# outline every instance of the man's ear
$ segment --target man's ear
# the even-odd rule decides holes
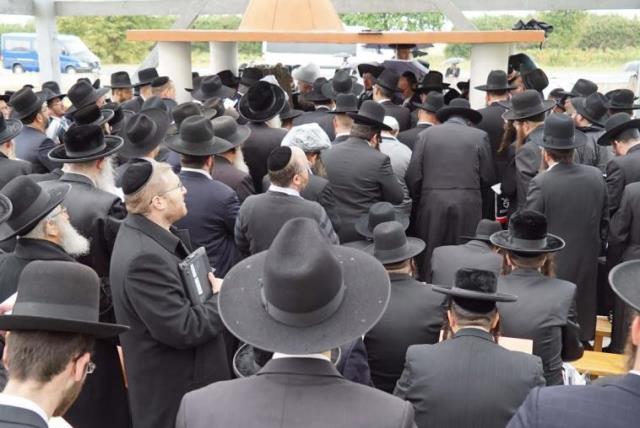
[[[91,359],[91,355],[89,352],[85,352],[81,357],[74,361],[71,361],[70,364],[72,364],[72,376],[76,382],[80,382],[83,380],[86,373],[86,368],[89,363]]]
[[[7,349],[8,347],[6,346],[7,340],[10,335],[10,331],[7,331],[4,338],[5,342],[5,346],[3,348],[2,358],[2,362],[5,368],[7,369],[9,368],[8,353]]]
[[[636,315],[633,320],[631,324],[631,330],[630,337],[631,335],[632,344],[637,345],[635,346],[640,346],[640,315]]]

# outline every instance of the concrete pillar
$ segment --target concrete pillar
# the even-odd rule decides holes
[[[191,71],[192,73],[191,56],[191,44],[188,42],[158,42],[158,70],[159,74],[169,76],[175,84],[176,92],[176,101],[179,103],[191,101],[191,95],[183,88],[191,88],[192,84]]]
[[[236,76],[238,72],[238,59],[237,43],[233,42],[210,42],[210,71],[213,73],[228,69],[232,71]]]
[[[59,47],[56,41],[56,18],[54,6],[54,0],[33,0],[36,31],[36,43],[38,55],[41,83],[46,81],[53,80],[60,83]]]
[[[486,79],[490,71],[499,69],[507,71],[508,62],[508,58],[512,51],[512,44],[504,43],[502,44],[476,44],[472,45],[470,70],[471,68],[470,81],[470,103],[472,108],[477,109],[485,106],[485,93],[474,89],[475,86],[481,85],[486,83]]]

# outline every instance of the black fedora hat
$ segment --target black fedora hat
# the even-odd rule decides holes
[[[109,102],[104,105],[102,109],[111,110],[114,112],[112,119],[107,120],[111,128],[111,135],[118,135],[123,128],[125,123],[129,116],[125,112],[120,103],[114,102]],[[131,115],[135,114],[132,111]]]
[[[7,220],[11,215],[12,211],[12,204],[9,198],[6,196],[0,193],[0,224]]]
[[[72,112],[69,116],[77,125],[96,125],[100,126],[109,121],[114,115],[114,111],[106,108],[101,109],[95,104],[89,104]]]
[[[199,88],[202,77],[201,76],[192,74],[192,87],[190,88],[184,88],[184,90],[191,93],[192,92],[198,88]]]
[[[367,238],[373,238],[374,234],[374,230],[377,225],[385,222],[396,221],[400,223],[403,227],[403,231],[407,229],[409,225],[409,220],[408,216],[397,212],[393,206],[387,202],[377,202],[370,206],[368,213],[361,216],[355,223],[355,230],[361,235]]]
[[[525,89],[532,89],[541,92],[549,86],[549,81],[547,76],[545,72],[539,68],[530,71],[522,74],[522,79]]]
[[[247,140],[251,133],[250,127],[243,125],[238,125],[236,121],[230,116],[222,116],[214,119],[211,122],[214,133],[218,137],[230,143],[235,147],[241,145]]]
[[[384,68],[384,67],[377,64],[369,63],[362,63],[357,66],[357,70],[361,78],[365,73],[369,73],[375,78],[376,78],[383,72]]]
[[[124,71],[118,71],[111,74],[110,79],[110,87],[113,89],[128,89],[133,88],[130,77],[128,72]]]
[[[3,115],[0,114],[0,145],[14,138],[21,132],[23,128],[23,124],[19,120],[13,119],[5,119]]]
[[[260,349],[301,355],[326,351],[349,342],[361,336],[377,323],[386,309],[390,293],[390,283],[384,267],[373,257],[360,250],[338,246],[332,246],[321,233],[316,221],[306,218],[297,218],[286,221],[268,250],[254,255],[236,264],[226,276],[224,285],[219,296],[220,317],[233,335]]]
[[[41,88],[43,92],[47,88],[50,92],[45,101],[50,101],[57,98],[62,99],[66,97],[66,94],[61,92],[59,85],[56,81],[48,81],[43,83]]]
[[[358,110],[358,97],[353,94],[337,94],[335,101],[336,107],[329,114],[335,114],[356,113]]]
[[[53,181],[37,183],[27,176],[18,176],[5,185],[0,191],[0,193],[10,200],[13,210],[4,223],[0,224],[0,242],[18,235],[22,235],[32,230],[35,225],[63,201],[71,187],[69,184]]]
[[[455,98],[447,105],[438,110],[436,113],[438,120],[443,123],[449,118],[453,116],[461,116],[475,124],[479,123],[482,119],[482,113],[472,109],[468,100],[461,98]]]
[[[206,156],[218,154],[231,150],[234,146],[229,142],[219,137],[215,136],[211,121],[201,116],[192,116],[185,119],[181,125],[179,134],[168,138],[166,142],[167,147],[180,154],[196,156]]]
[[[258,122],[264,122],[269,120],[278,115],[283,108],[286,102],[286,94],[280,87],[264,81],[260,81],[252,86],[240,99],[238,105],[238,110],[241,116],[247,120]]]
[[[384,69],[380,75],[376,77],[374,83],[377,85],[390,91],[398,91],[398,83],[400,75],[393,70],[389,69]]]
[[[432,113],[436,113],[445,106],[444,96],[439,92],[435,91],[431,91],[426,95],[426,99],[424,103],[418,103],[414,102],[413,106],[419,109],[427,111]]]
[[[17,285],[18,293],[11,314],[0,316],[0,329],[11,331],[40,331],[76,333],[102,338],[115,336],[129,329],[123,325],[99,322],[100,304],[100,280],[96,273],[90,268],[79,263],[65,261],[37,260],[28,264],[21,274]]]
[[[626,89],[616,89],[606,93],[605,95],[608,101],[607,104],[607,108],[614,111],[619,110],[633,110],[640,109],[640,104],[635,104],[634,102],[636,99],[635,95],[632,90]]]
[[[458,98],[462,98],[462,94],[455,89],[451,88],[447,90],[448,91],[444,94],[443,101],[444,99],[444,103],[447,107],[451,102],[451,101]],[[432,92],[437,92],[435,91],[429,91]]]
[[[201,78],[199,87],[191,92],[192,97],[200,101],[205,101],[213,97],[230,98],[234,96],[236,92],[234,89],[227,87],[222,84],[221,78],[217,75],[209,75]]]
[[[501,70],[493,70],[488,73],[486,84],[474,87],[476,90],[485,91],[504,91],[513,90],[517,86],[509,84],[507,75],[505,71]]]
[[[63,138],[63,143],[52,149],[48,154],[49,159],[56,162],[67,163],[80,163],[107,157],[119,151],[125,143],[121,137],[109,135],[105,136],[99,125],[72,125],[66,132]]]
[[[129,158],[135,158],[145,156],[161,144],[165,137],[169,124],[169,119],[168,114],[158,109],[148,109],[148,110],[138,113],[131,117],[127,122],[124,129],[124,144],[120,153]]]
[[[570,92],[563,91],[563,95],[569,98],[580,97],[586,97],[598,91],[598,85],[591,81],[586,79],[581,78],[576,81]]]
[[[350,112],[346,114],[353,119],[355,123],[371,126],[383,130],[391,130],[391,128],[383,123],[385,114],[384,107],[375,101],[371,100],[367,100],[362,103],[357,113]]]
[[[220,78],[222,82],[223,85],[231,88],[235,87],[239,84],[241,79],[239,77],[235,76],[233,72],[231,70],[227,69],[216,73]]]
[[[607,102],[608,102],[605,96],[598,92],[596,92],[586,97],[574,97],[571,102],[577,113],[578,113],[593,124],[603,127],[608,115]]]
[[[312,87],[312,91],[308,93],[304,94],[304,99],[308,101],[315,102],[326,102],[331,100],[331,94],[326,95],[322,90],[324,85],[328,84],[328,80],[323,77],[319,77],[313,82]]]
[[[358,83],[354,82],[350,75],[349,70],[341,69],[343,70],[337,70],[333,78],[331,79],[322,86],[321,91],[326,97],[335,100],[338,94],[353,94],[357,96],[363,93],[364,87]]]
[[[553,113],[544,120],[543,137],[541,141],[536,141],[538,145],[544,148],[562,150],[574,149],[585,145],[587,141],[586,135],[582,132],[576,129],[572,118],[567,115],[559,113]]]
[[[630,115],[621,111],[609,117],[605,124],[605,128],[606,132],[597,140],[597,144],[605,146],[611,145],[614,140],[621,138],[638,138],[640,133],[640,119],[632,119]]]
[[[15,92],[11,97],[9,103],[12,109],[11,117],[15,119],[23,119],[41,111],[43,105],[46,101],[42,95],[34,93],[32,89],[25,87]]]
[[[282,121],[296,119],[294,118],[298,117],[304,113],[304,111],[296,109],[290,108],[289,103],[285,103],[284,107],[283,108],[279,114],[279,116]]]
[[[138,70],[137,75],[139,81],[133,87],[139,87],[143,86],[150,85],[153,80],[159,76],[156,68],[150,67],[152,68],[146,68]]]
[[[417,238],[407,237],[405,233],[405,226],[395,220],[378,224],[375,228],[373,236],[374,243],[366,248],[365,251],[372,255],[383,264],[391,264],[396,263],[413,258],[424,250],[425,246],[425,242]]]
[[[459,298],[464,299],[476,300],[486,302],[513,302],[517,300],[517,296],[504,293],[497,292],[497,279],[495,273],[485,270],[466,268],[461,268],[456,272],[454,285],[452,287],[433,285],[432,287],[433,291],[450,296],[455,300]]]
[[[442,92],[444,89],[449,88],[450,84],[443,81],[444,78],[442,73],[438,71],[434,70],[430,70],[423,78],[421,82],[419,82],[416,88],[417,92],[421,92],[436,91]]]
[[[493,233],[498,232],[502,230],[502,226],[499,222],[486,219],[481,219],[478,224],[476,228],[475,235],[471,236],[464,235],[459,238],[463,239],[472,240],[477,240],[485,242],[490,243],[490,237]]]
[[[261,69],[253,67],[248,67],[243,70],[240,80],[240,84],[241,84],[249,88],[256,84],[264,77],[264,73]]]
[[[638,285],[638,278],[640,278],[640,260],[631,260],[619,264],[612,269],[608,278],[612,289],[620,299],[637,311],[640,311],[640,288]]]
[[[490,238],[490,242],[494,245],[509,251],[526,254],[539,254],[551,252],[556,252],[564,248],[565,244],[563,239],[553,234],[547,233],[547,221],[545,215],[536,211],[524,210],[515,213],[511,218],[509,223],[508,230],[495,232]]]
[[[543,100],[539,92],[531,89],[528,89],[524,91],[513,95],[509,103],[504,103],[502,104],[509,109],[503,113],[502,118],[505,120],[521,120],[529,118],[551,110],[556,104],[554,100]]]
[[[67,95],[72,104],[69,110],[70,113],[77,109],[81,108],[87,105],[95,103],[98,99],[106,94],[110,90],[107,88],[101,88],[96,90],[92,85],[84,81],[80,81],[73,85],[68,91]]]
[[[203,110],[202,105],[194,102],[187,102],[177,105],[171,112],[171,116],[173,120],[167,131],[167,135],[176,135],[179,131],[180,126],[183,121],[188,117],[195,116],[203,116]]]

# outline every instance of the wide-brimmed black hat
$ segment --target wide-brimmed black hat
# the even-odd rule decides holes
[[[9,198],[4,195],[0,193],[0,224],[7,220],[11,215],[12,211],[12,204]]]
[[[61,92],[59,85],[56,81],[48,81],[43,83],[41,88],[43,92],[46,88],[50,91],[47,95],[46,100],[47,102],[53,100],[57,98],[62,99],[66,97],[66,94]]]
[[[451,88],[447,90],[448,91],[444,94],[443,101],[444,99],[444,104],[448,106],[451,102],[453,100],[458,98],[462,98],[462,94],[455,89]],[[429,91],[432,92],[436,92],[434,91]]]
[[[325,95],[322,90],[324,85],[328,84],[328,80],[323,77],[319,77],[313,82],[312,87],[312,91],[308,93],[304,94],[304,99],[308,101],[315,102],[326,102],[331,100],[331,94]]]
[[[424,103],[418,103],[416,102],[412,103],[414,107],[423,110],[433,113],[437,113],[439,110],[445,106],[444,96],[440,92],[434,91],[430,91],[427,95]]]
[[[261,69],[253,67],[248,67],[243,70],[240,80],[240,83],[248,88],[252,87],[256,84],[264,77],[264,73]]]
[[[239,77],[235,76],[233,72],[230,70],[226,69],[216,73],[220,78],[222,82],[223,85],[231,88],[235,87],[239,84],[241,80]]]
[[[553,234],[547,233],[547,221],[545,215],[536,211],[526,210],[514,213],[509,222],[508,230],[495,232],[490,238],[490,242],[494,245],[501,248],[518,253],[529,254],[539,254],[551,252],[556,252],[564,248],[565,244],[563,239]]]
[[[384,107],[377,102],[372,100],[367,100],[362,103],[357,113],[347,113],[347,115],[353,119],[355,123],[371,126],[383,130],[392,130],[388,125],[384,124],[384,120],[385,112]]]
[[[133,86],[138,88],[142,86],[150,85],[153,80],[159,76],[156,68],[150,67],[152,68],[146,68],[138,70],[137,75],[139,81],[135,84]]]
[[[475,88],[476,90],[485,91],[504,91],[513,90],[517,86],[509,84],[507,75],[505,71],[501,70],[493,70],[488,73],[486,84],[477,86]]]
[[[579,114],[593,124],[603,127],[608,115],[607,100],[605,96],[598,92],[596,92],[586,97],[574,97],[571,102],[577,113]]]
[[[527,54],[521,53],[515,53],[517,54],[510,55],[508,59],[508,73],[510,76],[513,72],[517,72],[523,74],[529,71],[536,69],[537,67],[534,62]]]
[[[278,115],[283,108],[286,102],[286,94],[280,87],[264,81],[260,81],[251,87],[240,99],[238,105],[238,110],[241,116],[249,121],[260,122],[264,122],[269,120]]]
[[[217,75],[209,75],[211,76],[202,77],[198,88],[192,91],[191,95],[195,99],[202,101],[215,97],[226,98],[232,98],[236,92],[234,89],[227,87],[222,84],[221,78]]]
[[[118,71],[111,74],[110,79],[110,87],[113,89],[128,89],[133,88],[130,77],[129,73],[125,71]]]
[[[489,243],[490,241],[490,237],[493,233],[498,232],[502,230],[502,226],[499,222],[486,219],[481,219],[478,224],[476,228],[475,235],[471,236],[464,235],[459,237],[462,239],[473,240],[477,240]]]
[[[384,265],[396,263],[413,258],[424,250],[425,246],[425,242],[417,238],[407,237],[405,233],[406,226],[396,221],[390,221],[378,224],[374,230],[373,237],[374,243],[364,249],[372,255]]]
[[[0,224],[0,242],[18,235],[22,235],[32,230],[35,225],[63,201],[71,187],[69,184],[52,181],[37,183],[27,176],[22,175],[13,179],[1,189],[0,193],[10,200],[13,210],[4,223]]]
[[[444,77],[442,73],[435,70],[431,70],[424,76],[421,82],[419,82],[416,88],[416,92],[420,92],[437,91],[442,92],[444,89],[449,88],[450,84],[443,81]]]
[[[335,101],[335,109],[328,113],[333,114],[345,114],[350,112],[355,114],[358,110],[358,97],[353,94],[337,94]]]
[[[212,120],[211,122],[214,133],[216,136],[230,143],[234,148],[244,143],[249,137],[251,133],[251,129],[245,125],[238,125],[236,121],[230,116],[222,116]]]
[[[560,113],[553,113],[545,119],[543,131],[543,138],[539,141],[535,142],[540,146],[549,149],[563,150],[574,149],[585,145],[587,141],[586,135],[581,131],[576,129],[572,118],[567,115]]]
[[[451,287],[435,285],[432,286],[433,291],[450,296],[458,303],[458,299],[466,299],[484,302],[513,302],[517,300],[517,296],[504,293],[497,292],[497,279],[495,273],[485,270],[466,268],[462,268],[455,272],[455,284]]]
[[[619,264],[612,269],[608,278],[612,289],[620,299],[637,311],[640,311],[640,287],[638,287],[638,278],[640,278],[640,260],[631,260]]]
[[[482,114],[479,112],[471,108],[468,100],[461,98],[455,98],[447,105],[438,110],[436,113],[438,120],[443,123],[449,118],[453,116],[461,116],[475,124],[479,123],[482,119]]]
[[[63,139],[64,144],[60,144],[51,150],[48,154],[49,159],[56,162],[69,163],[80,163],[107,157],[119,151],[123,146],[124,142],[121,137],[110,135],[105,136],[99,125],[72,125],[65,133]]]
[[[304,111],[296,109],[290,108],[289,103],[285,103],[284,107],[283,108],[279,114],[281,121],[290,120],[294,119],[297,117],[301,116],[304,112]]]
[[[366,73],[370,73],[375,78],[376,78],[383,72],[384,68],[384,67],[377,64],[369,63],[362,63],[357,66],[357,70],[361,78]]]
[[[528,89],[524,91],[513,95],[510,102],[502,104],[509,109],[503,113],[502,118],[505,120],[523,120],[535,116],[553,109],[556,103],[552,100],[543,100],[539,92],[531,89]]]
[[[377,225],[385,222],[396,221],[402,225],[405,231],[409,225],[409,217],[400,213],[388,202],[377,202],[370,206],[368,213],[361,216],[355,223],[355,230],[361,235],[367,238],[372,238],[374,235],[374,230]]]
[[[28,264],[21,274],[17,284],[18,294],[11,314],[0,316],[0,329],[10,331],[40,331],[74,333],[93,336],[98,338],[113,337],[129,329],[123,325],[99,322],[100,304],[100,279],[92,269],[80,263],[64,261],[37,260]]]
[[[23,124],[19,120],[13,119],[5,119],[3,115],[0,114],[0,144],[10,140],[17,136],[23,129]]]
[[[373,257],[360,250],[331,245],[322,234],[316,221],[306,218],[294,218],[284,224],[267,251],[260,252],[236,264],[226,275],[224,285],[219,296],[219,312],[224,323],[233,335],[260,349],[298,355],[323,352],[352,341],[370,330],[379,320],[386,309],[390,294],[389,278],[383,266]]]
[[[582,79],[578,79],[572,88],[570,92],[563,92],[563,96],[564,95],[569,98],[580,97],[587,97],[593,93],[597,92],[598,88],[597,84],[589,80],[580,78]]]
[[[109,102],[104,105],[102,109],[112,110],[114,113],[112,118],[108,120],[111,130],[111,135],[118,135],[123,128],[126,121],[130,117],[135,113],[131,112],[127,115],[121,104],[116,102]]]
[[[89,124],[101,126],[110,120],[115,115],[114,111],[106,108],[101,109],[95,104],[89,104],[72,112],[69,116],[76,124],[81,125],[89,125]]]
[[[0,94],[0,100],[5,102],[8,103],[11,97],[15,92],[16,91],[11,91],[5,90],[3,94]]]
[[[539,68],[530,71],[522,74],[522,79],[525,89],[532,89],[541,92],[549,86],[549,81],[547,76],[545,72]]]
[[[204,116],[203,111],[202,105],[194,102],[187,102],[177,105],[171,112],[171,116],[173,119],[173,121],[168,128],[167,133],[170,136],[178,134],[181,123],[188,117],[195,116]]]
[[[11,118],[19,120],[30,116],[35,113],[40,112],[45,102],[44,96],[34,93],[32,89],[25,87],[15,92],[10,98],[9,103],[12,109],[11,114]]]
[[[122,147],[121,154],[129,158],[136,158],[145,156],[159,146],[165,138],[169,124],[169,119],[168,114],[158,109],[149,109],[136,114],[127,121],[124,131],[124,146]]]
[[[92,85],[84,81],[80,81],[73,85],[68,91],[67,95],[72,104],[68,112],[71,113],[75,110],[94,103],[101,97],[108,93],[109,89],[107,88],[100,88],[96,90]]]
[[[356,96],[360,95],[363,92],[364,88],[361,84],[354,82],[348,70],[337,70],[333,78],[331,79],[322,86],[321,91],[326,97],[335,100],[338,94],[352,94]]]
[[[632,90],[626,89],[616,89],[606,93],[605,95],[608,101],[607,104],[607,108],[614,111],[619,110],[633,110],[640,109],[640,104],[635,104],[634,102],[636,99],[635,95]]]
[[[640,128],[640,119],[632,119],[630,115],[621,111],[609,117],[605,124],[605,128],[606,132],[596,141],[598,145],[606,146],[611,145],[613,141],[621,138],[622,137],[635,137],[639,134]]]
[[[389,69],[384,69],[380,75],[376,77],[374,83],[377,85],[390,91],[398,91],[398,83],[400,76],[398,73],[393,70]]]
[[[180,133],[167,139],[166,144],[170,149],[180,154],[196,156],[208,156],[223,153],[235,147],[229,142],[216,136],[213,129],[211,121],[201,116],[192,116],[185,119],[180,127]]]

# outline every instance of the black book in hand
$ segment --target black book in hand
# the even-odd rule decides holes
[[[205,248],[200,247],[186,257],[183,261],[179,263],[179,267],[187,294],[193,305],[198,305],[208,300],[213,294],[213,292],[208,278],[208,274],[211,270]]]

